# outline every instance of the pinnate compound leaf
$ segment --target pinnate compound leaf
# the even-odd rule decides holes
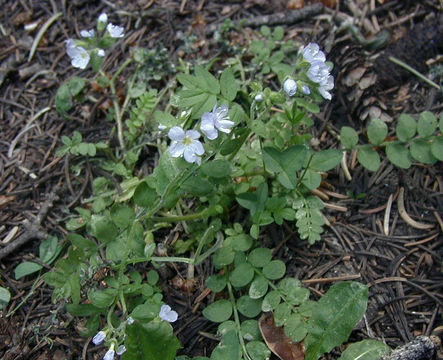
[[[227,320],[231,317],[232,313],[232,305],[230,301],[223,299],[222,300],[218,300],[211,304],[203,310],[203,315],[209,320],[215,322],[222,322]]]
[[[368,298],[368,290],[367,286],[356,282],[342,282],[332,286],[324,296],[318,301],[308,325],[308,334],[305,340],[306,352],[306,356],[305,360],[317,360],[325,353],[329,352],[336,346],[340,345],[347,340],[356,323],[361,319],[366,310]]]
[[[236,334],[235,330],[230,330],[223,336],[221,341],[213,351],[210,358],[212,360],[241,360],[241,355],[240,346],[237,334]]]
[[[398,121],[396,129],[396,134],[399,140],[403,142],[407,142],[415,136],[417,129],[417,123],[415,119],[410,115],[406,114],[401,114],[398,120]]]
[[[348,150],[352,149],[358,142],[358,135],[356,131],[352,128],[347,126],[343,126],[341,129],[340,136],[340,140],[343,147]]]
[[[380,341],[372,340],[368,339],[352,344],[344,350],[341,356],[338,360],[376,360],[380,359],[383,355],[388,353],[390,350],[389,346]]]
[[[283,328],[275,325],[272,313],[262,314],[259,320],[259,326],[263,337],[269,349],[281,359],[284,360],[304,360],[305,356],[305,349],[302,343],[293,342],[284,332]]]
[[[121,357],[122,360],[137,360],[141,359],[160,360],[174,360],[178,349],[180,348],[180,344],[177,338],[174,336],[172,326],[167,322],[163,321],[159,322],[153,321],[143,325],[137,322],[136,322],[126,327],[126,335],[125,346],[127,350]]]
[[[422,137],[428,137],[432,135],[435,131],[437,127],[437,120],[436,116],[431,112],[429,111],[425,111],[420,114],[419,119],[417,125],[417,130],[418,134]]]
[[[309,164],[309,168],[314,170],[321,171],[328,171],[332,169],[339,164],[343,156],[343,152],[339,150],[335,149],[329,149],[320,151],[314,153],[311,160]]]
[[[385,139],[387,135],[388,131],[387,125],[381,120],[377,118],[373,118],[375,119],[372,119],[368,127],[367,132],[369,140],[373,145],[380,145]]]
[[[412,165],[409,152],[407,148],[405,148],[402,144],[395,142],[386,144],[386,154],[390,162],[396,166],[400,168],[407,169]]]
[[[372,146],[368,145],[363,145],[358,148],[357,158],[361,165],[370,171],[377,171],[380,165],[380,157],[376,150],[374,150]]]

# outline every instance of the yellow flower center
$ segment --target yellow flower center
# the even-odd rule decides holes
[[[188,146],[192,144],[193,143],[193,139],[188,136],[185,136],[182,141],[182,144],[186,146]]]

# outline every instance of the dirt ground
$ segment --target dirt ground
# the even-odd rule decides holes
[[[208,0],[61,1],[1,0],[0,6],[0,285],[11,291],[11,300],[5,310],[0,313],[0,358],[5,359],[100,359],[105,352],[77,334],[84,324],[67,313],[63,304],[51,303],[52,290],[35,274],[15,281],[14,268],[24,260],[37,260],[39,243],[50,234],[64,240],[67,233],[65,222],[71,212],[91,191],[91,180],[96,171],[85,165],[75,173],[71,167],[73,159],[56,157],[56,150],[61,146],[60,137],[77,130],[89,141],[108,141],[113,135],[112,126],[99,106],[86,105],[78,108],[68,122],[55,111],[54,98],[59,84],[81,71],[71,67],[65,49],[65,39],[79,36],[80,30],[92,27],[100,12],[106,12],[112,20],[125,28],[125,37],[117,42],[104,64],[104,71],[111,72],[119,66],[135,45],[152,49],[162,44],[173,61],[207,59],[214,53],[213,29],[227,19],[237,22],[246,18],[246,29],[257,30],[260,25],[283,25],[286,35],[303,45],[311,41],[319,42],[335,65],[336,86],[333,99],[316,118],[314,133],[321,147],[339,146],[336,135],[344,124],[363,128],[372,111],[394,122],[401,112],[417,114],[425,110],[441,113],[442,93],[410,74],[395,67],[386,59],[391,55],[398,57],[442,85],[442,16],[443,4],[439,1],[364,0],[324,1],[330,7],[308,3],[300,10],[289,9],[303,1],[277,0],[212,1]],[[353,279],[370,285],[370,300],[365,318],[354,330],[350,342],[368,338],[383,340],[392,348],[406,343],[419,335],[442,335],[443,285],[442,261],[443,167],[442,162],[431,166],[418,164],[407,170],[397,169],[384,160],[376,173],[367,172],[351,158],[349,164],[352,180],[347,180],[342,170],[332,171],[325,182],[328,225],[320,243],[310,246],[300,240],[292,223],[269,227],[265,232],[265,241],[287,265],[289,275],[298,276],[315,296],[320,296],[334,282]],[[207,355],[217,343],[205,334],[215,334],[216,326],[201,315],[202,306],[193,312],[194,301],[205,288],[204,279],[211,269],[208,262],[195,269],[199,283],[193,293],[185,293],[169,281],[186,269],[177,266],[162,275],[165,298],[180,313],[180,320],[173,327],[183,346],[180,354]],[[417,221],[433,225],[428,229],[415,229],[398,215],[399,188],[404,188],[404,206],[408,214]],[[351,74],[359,67],[365,67],[377,79],[373,84],[356,92],[361,80]],[[30,52],[38,32],[46,21],[59,12],[60,16],[45,31],[32,57]],[[359,41],[340,26],[346,21],[353,21],[364,41]],[[384,31],[390,34],[390,41],[372,49],[368,43]],[[391,195],[393,199],[386,228],[386,209]],[[154,86],[161,88],[169,79],[153,81]],[[241,45],[242,39],[232,35],[232,45]],[[292,11],[302,11],[303,17],[294,20]],[[323,359],[336,359],[339,353],[334,351]],[[362,200],[354,195],[367,194]]]

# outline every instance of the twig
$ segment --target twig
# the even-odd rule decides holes
[[[408,224],[413,227],[415,228],[424,230],[433,228],[434,226],[435,225],[422,223],[416,221],[412,219],[406,211],[404,205],[404,189],[402,186],[399,191],[399,194],[397,200],[397,204],[400,217]]]
[[[432,358],[436,349],[436,344],[438,344],[438,337],[434,336],[429,337],[425,336],[419,336],[407,344],[406,344],[396,349],[389,354],[381,358],[381,360],[423,360]]]

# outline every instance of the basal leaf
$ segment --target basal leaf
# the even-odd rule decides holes
[[[249,293],[248,291],[249,296],[253,299],[257,299],[262,297],[267,294],[268,288],[268,282],[264,277],[259,275],[253,280],[249,288]]]
[[[329,352],[335,347],[340,345],[347,340],[356,323],[360,320],[366,310],[368,298],[368,287],[357,282],[343,282],[333,285],[327,292],[317,303],[316,308],[309,320],[308,330],[308,334],[305,340],[306,352],[305,360],[317,360],[325,353]]]
[[[210,177],[217,178],[221,178],[229,176],[231,172],[231,166],[229,161],[225,160],[218,159],[203,164],[201,167],[201,171],[206,175]]]
[[[436,162],[437,160],[431,151],[431,145],[428,141],[421,139],[414,139],[410,144],[410,152],[412,157],[416,160],[422,162],[420,163],[428,164],[432,164]]]
[[[389,346],[380,341],[373,340],[367,339],[350,345],[344,350],[341,356],[338,360],[378,360],[384,355],[391,351],[390,350]]]

